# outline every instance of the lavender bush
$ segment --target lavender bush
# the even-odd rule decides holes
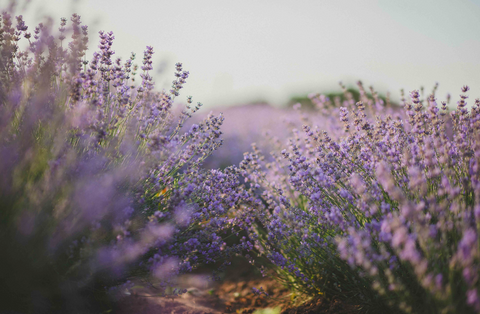
[[[266,209],[253,214],[257,222],[250,227],[251,236],[260,252],[272,262],[285,282],[293,288],[311,294],[317,293],[345,298],[362,305],[364,310],[381,312],[389,309],[410,313],[467,313],[480,311],[478,295],[478,176],[478,127],[480,100],[469,111],[466,107],[468,86],[463,87],[456,110],[449,114],[446,101],[438,106],[435,97],[435,88],[430,96],[422,100],[419,91],[412,91],[409,101],[402,99],[404,110],[384,103],[373,90],[370,98],[359,83],[360,99],[357,103],[348,93],[340,108],[335,106],[325,107],[328,99],[320,95],[310,95],[322,114],[336,117],[338,122],[330,126],[330,133],[305,123],[302,132],[297,129],[286,147],[279,147],[272,153],[273,159],[268,159],[257,149],[245,155],[241,168],[252,190],[258,190]]]
[[[352,218],[352,213],[346,213],[341,205],[343,201],[330,198],[322,199],[322,194],[325,189],[322,185],[327,185],[332,188],[336,188],[336,184],[343,185],[340,180],[340,172],[327,163],[321,163],[322,159],[332,160],[332,156],[328,156],[319,145],[324,139],[329,143],[335,143],[329,134],[338,139],[342,137],[344,126],[338,117],[344,110],[333,105],[329,98],[322,95],[310,95],[318,110],[318,114],[314,116],[304,113],[297,122],[297,127],[293,129],[293,137],[289,138],[286,147],[281,139],[274,138],[276,149],[272,152],[270,157],[266,156],[254,144],[254,151],[245,155],[244,160],[240,165],[251,193],[259,195],[265,207],[260,211],[252,212],[254,223],[249,230],[250,236],[255,242],[257,248],[276,268],[278,275],[286,285],[298,292],[315,295],[335,296],[346,299],[355,300],[359,304],[374,304],[380,309],[384,306],[370,286],[370,281],[363,278],[336,254],[335,236],[346,232],[347,226],[344,217]],[[351,107],[355,104],[351,93],[345,91],[346,100],[344,105]],[[320,125],[330,132],[322,131],[318,126],[314,129],[307,125]],[[296,104],[293,109],[300,112],[300,104]],[[366,101],[366,93],[361,95]]]
[[[90,312],[103,300],[108,287],[122,286],[112,290],[121,292],[130,287],[128,279],[133,275],[154,276],[160,295],[182,292],[175,288],[175,275],[191,270],[202,263],[214,262],[241,249],[235,246],[227,249],[219,233],[232,226],[234,218],[227,216],[227,210],[245,195],[237,192],[239,184],[234,168],[221,171],[200,169],[201,162],[221,144],[219,129],[223,121],[222,116],[210,116],[199,124],[191,125],[187,133],[180,132],[187,120],[202,104],[193,107],[191,96],[187,100],[188,106],[176,119],[172,104],[189,75],[178,62],[171,91],[156,92],[151,75],[153,49],[149,46],[144,53],[139,82],[135,81],[138,66],[134,64],[135,54],[125,61],[113,57],[113,33],[100,32],[100,49],[89,62],[85,57],[88,41],[88,27],[81,24],[80,16],[73,14],[70,25],[62,18],[59,33],[52,32],[52,23],[38,25],[31,34],[21,15],[13,19],[11,10],[3,13],[0,26],[0,172],[0,216],[1,281],[7,293],[0,305],[1,310],[24,313]],[[27,41],[25,50],[21,50],[21,40]]]
[[[468,86],[464,86],[456,110],[447,115],[447,106],[444,101],[439,109],[434,94],[430,95],[425,101],[421,101],[419,91],[413,91],[410,95],[411,101],[405,103],[406,117],[403,123],[385,125],[381,140],[369,140],[367,145],[377,148],[372,160],[362,166],[370,172],[362,175],[356,172],[351,177],[351,188],[358,196],[355,201],[358,208],[370,208],[370,213],[377,211],[381,213],[367,228],[358,225],[351,228],[346,236],[337,238],[340,255],[352,265],[359,267],[368,277],[374,280],[374,288],[391,303],[406,312],[429,312],[464,313],[480,311],[478,293],[477,213],[478,175],[478,131],[477,124],[480,101],[476,100],[470,111],[466,107]],[[374,189],[378,191],[375,198]]]

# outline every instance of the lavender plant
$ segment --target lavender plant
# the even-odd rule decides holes
[[[134,275],[153,275],[159,280],[160,294],[164,296],[175,283],[175,276],[204,262],[214,262],[238,249],[227,249],[219,233],[233,224],[226,211],[244,195],[234,192],[239,183],[234,169],[202,171],[199,166],[221,143],[219,128],[223,121],[223,116],[210,116],[184,133],[180,132],[186,121],[202,104],[192,107],[191,96],[187,100],[188,106],[176,119],[173,110],[174,100],[190,75],[178,62],[171,91],[156,92],[151,75],[153,48],[147,46],[140,70],[141,83],[136,84],[135,77],[139,67],[134,64],[135,54],[124,62],[119,58],[113,59],[113,32],[100,32],[100,49],[89,62],[85,58],[88,42],[88,27],[81,24],[80,16],[73,14],[69,28],[66,19],[62,19],[58,35],[53,32],[51,23],[37,25],[32,36],[21,16],[16,16],[16,27],[10,11],[2,13],[0,32],[0,134],[1,177],[0,184],[0,247],[4,254],[0,262],[1,280],[7,289],[7,296],[0,306],[2,311],[46,313],[91,312],[105,294],[105,288],[123,284],[128,287],[128,279]],[[28,42],[24,51],[19,43],[22,39]],[[72,41],[64,43],[70,33]]]
[[[387,120],[379,121],[386,124],[381,138],[366,142],[376,149],[370,154],[375,157],[362,166],[370,172],[362,175],[357,169],[350,178],[352,191],[356,192],[356,207],[369,208],[374,218],[367,227],[358,225],[350,229],[347,235],[337,238],[340,255],[352,265],[360,268],[368,278],[374,279],[374,288],[393,305],[406,312],[421,313],[460,313],[479,312],[478,289],[477,223],[478,191],[477,153],[478,139],[477,125],[480,101],[476,100],[470,111],[466,107],[467,92],[470,88],[464,85],[456,110],[447,115],[447,105],[444,101],[439,109],[433,93],[423,102],[418,91],[410,93],[410,101],[404,103],[406,110],[406,118],[389,125]]]
[[[379,310],[386,307],[372,289],[370,281],[362,277],[339,257],[334,239],[336,235],[345,233],[348,226],[346,222],[355,217],[353,213],[345,213],[341,200],[334,200],[343,186],[337,164],[321,163],[323,157],[331,162],[334,156],[325,153],[319,145],[324,139],[328,145],[335,142],[327,132],[317,128],[313,129],[307,125],[313,123],[329,129],[335,138],[340,138],[343,131],[343,122],[333,119],[344,111],[333,106],[329,99],[320,95],[310,95],[320,113],[315,117],[303,113],[301,121],[305,125],[302,133],[297,127],[292,130],[293,137],[289,138],[287,147],[278,139],[274,139],[276,146],[270,157],[265,156],[254,144],[252,153],[246,153],[244,159],[240,166],[252,193],[259,194],[265,209],[251,213],[255,222],[249,229],[251,237],[255,242],[257,250],[274,265],[280,279],[294,291],[311,295],[322,295],[352,300],[358,304],[374,304]],[[351,94],[346,91],[345,105],[352,107],[355,103]],[[327,187],[335,190],[333,196],[321,197]],[[300,104],[294,106],[295,110],[300,111]]]
[[[402,100],[405,111],[385,104],[373,91],[370,99],[360,83],[360,99],[357,103],[347,94],[341,108],[325,109],[328,99],[319,95],[312,95],[312,99],[324,114],[337,116],[338,122],[328,133],[305,123],[303,132],[295,131],[286,148],[280,147],[272,153],[273,159],[269,160],[256,149],[251,153],[246,154],[241,166],[244,175],[251,184],[251,189],[259,191],[266,210],[253,214],[258,222],[250,227],[251,238],[255,240],[258,250],[272,262],[285,282],[293,288],[307,293],[346,298],[363,306],[363,310],[382,311],[388,308],[409,313],[459,313],[478,312],[478,272],[477,225],[478,137],[477,133],[479,99],[469,112],[466,107],[468,86],[463,87],[457,109],[449,115],[445,101],[439,109],[435,99],[435,88],[430,96],[422,101],[419,91],[411,92],[410,101]]]

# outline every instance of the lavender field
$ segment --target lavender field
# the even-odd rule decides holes
[[[170,89],[158,89],[154,83],[153,47],[147,45],[142,56],[114,54],[115,34],[109,30],[91,34],[79,15],[29,26],[13,7],[4,6],[0,21],[0,255],[0,313],[419,313],[480,313],[480,99],[469,99],[469,94],[480,87],[460,84],[449,96],[437,95],[438,88],[401,91],[400,103],[394,102],[358,80],[353,92],[341,83],[334,97],[321,90],[309,95],[305,102],[282,107],[264,103],[208,109],[181,92],[191,75],[182,63],[176,63]]]

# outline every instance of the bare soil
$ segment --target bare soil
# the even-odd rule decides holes
[[[187,289],[187,293],[171,298],[155,296],[155,291],[151,288],[134,289],[134,293],[120,300],[114,313],[122,314],[139,313],[151,314],[158,313],[181,314],[210,314],[233,313],[244,314],[257,312],[267,314],[268,312],[259,312],[263,309],[278,309],[273,313],[292,314],[309,313],[322,314],[347,314],[358,313],[358,307],[347,302],[338,300],[327,300],[321,297],[310,299],[297,296],[270,277],[264,277],[253,267],[244,261],[239,260],[227,270],[223,279],[214,282],[206,280],[206,275],[198,274],[187,275],[181,278],[180,285]],[[253,286],[258,289],[262,287],[269,295],[255,295],[252,291]]]

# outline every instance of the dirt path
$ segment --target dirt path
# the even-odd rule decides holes
[[[292,296],[291,292],[273,279],[263,277],[252,267],[241,262],[228,272],[223,280],[215,282],[208,282],[205,275],[187,275],[181,278],[180,285],[189,291],[185,294],[172,298],[156,297],[154,289],[135,289],[135,293],[122,299],[119,303],[118,309],[115,313],[123,314],[140,313],[151,314],[158,313],[181,314],[207,314],[234,313],[245,314],[249,313],[276,314],[282,313],[289,314],[312,313],[317,314],[321,313],[330,314],[336,313],[345,314],[357,313],[358,309],[354,306],[335,300],[328,302],[324,299],[302,300],[298,297]],[[258,296],[251,291],[254,286],[257,290],[261,287],[268,293],[268,297],[264,295]]]

